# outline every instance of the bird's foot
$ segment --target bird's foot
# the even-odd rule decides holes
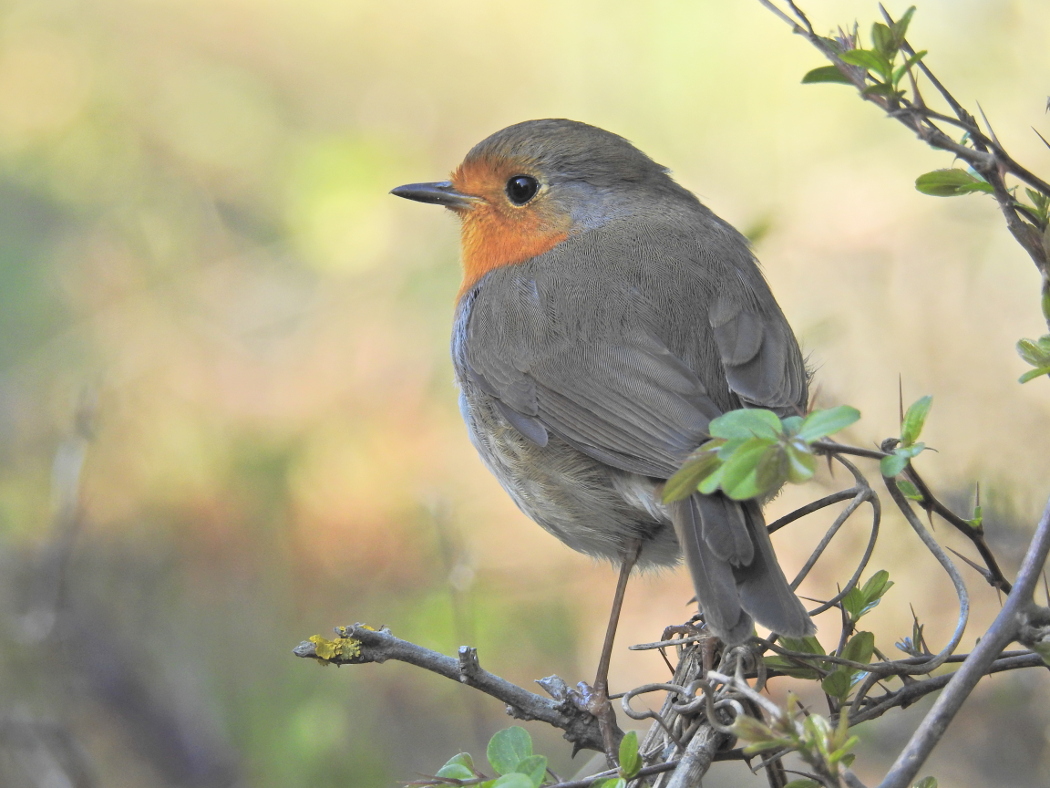
[[[597,682],[593,686],[585,682],[578,682],[576,691],[573,695],[573,700],[578,707],[594,716],[598,722],[606,758],[610,768],[616,768],[618,764],[618,756],[619,744],[624,732],[617,725],[615,714],[609,696],[607,686]]]

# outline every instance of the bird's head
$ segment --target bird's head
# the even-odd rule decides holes
[[[395,188],[391,193],[409,199],[446,206],[462,219],[462,246],[465,277],[461,293],[467,291],[488,271],[539,256],[571,236],[603,226],[613,220],[643,213],[668,198],[696,200],[673,181],[666,171],[622,137],[584,123],[560,119],[524,121],[497,132],[474,147],[448,181],[411,184]]]

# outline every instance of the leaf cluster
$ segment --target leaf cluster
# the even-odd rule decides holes
[[[499,777],[490,779],[475,768],[472,757],[467,753],[460,753],[452,757],[437,773],[434,780],[416,785],[475,786],[482,788],[540,788],[547,779],[547,756],[533,754],[533,745],[531,737],[525,729],[518,725],[499,731],[493,735],[488,744],[486,754],[489,764]]]
[[[767,667],[793,677],[821,681],[821,687],[826,694],[842,702],[847,700],[853,687],[867,672],[855,667],[818,659],[803,659],[779,655],[764,658]],[[885,594],[894,584],[885,570],[879,570],[861,586],[854,587],[842,600],[841,605],[846,617],[846,625],[851,631],[860,619],[878,605]],[[868,631],[858,631],[831,655],[854,663],[869,664],[875,652],[875,635]],[[784,649],[801,654],[818,657],[827,655],[823,647],[814,636],[802,638],[780,640]]]
[[[813,443],[854,423],[860,416],[859,411],[849,406],[840,407],[812,412],[805,417],[793,416],[782,419],[770,410],[748,408],[731,411],[711,421],[709,427],[710,439],[698,448],[666,483],[663,496],[666,503],[681,500],[696,492],[711,494],[720,490],[735,501],[770,496],[786,482],[803,483],[814,475],[817,463]]]
[[[802,79],[803,83],[837,82],[861,87],[863,95],[879,95],[896,100],[903,95],[899,88],[902,79],[928,53],[924,50],[905,57],[901,63],[896,62],[902,53],[906,32],[915,11],[915,6],[909,8],[901,18],[890,25],[877,22],[873,24],[871,32],[872,46],[866,49],[854,46],[859,37],[856,32],[846,39],[823,39],[844,65],[845,69],[835,66],[819,67],[808,72]]]
[[[902,420],[900,438],[887,456],[882,458],[879,469],[884,477],[891,478],[901,473],[912,459],[926,449],[925,443],[918,441],[932,405],[932,397],[927,395],[914,402],[907,410]],[[922,496],[910,482],[902,481],[899,486],[907,496],[916,500],[922,500]]]
[[[836,774],[839,765],[848,766],[855,757],[851,750],[859,740],[857,736],[849,734],[847,715],[841,715],[838,724],[833,724],[828,718],[814,714],[802,715],[800,703],[794,693],[789,693],[785,706],[775,718],[769,723],[747,715],[738,715],[732,726],[732,731],[742,742],[748,742],[744,749],[745,754],[756,754],[764,751],[785,749],[797,752],[807,763],[823,774]]]
[[[449,759],[433,778],[412,784],[418,786],[476,786],[480,788],[537,788],[557,782],[547,770],[548,757],[533,753],[533,742],[528,732],[520,726],[513,726],[495,733],[488,743],[486,754],[489,764],[498,776],[491,778],[477,770],[470,754],[461,752]],[[643,766],[637,733],[632,731],[624,735],[619,746],[619,776],[596,780],[592,788],[625,788],[627,781],[637,776]]]

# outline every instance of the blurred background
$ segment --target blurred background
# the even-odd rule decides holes
[[[1048,492],[1050,407],[1045,381],[1019,387],[1015,340],[1043,333],[1035,268],[1008,236],[991,199],[922,197],[912,186],[917,174],[952,164],[842,86],[798,84],[822,59],[756,2],[660,0],[642,5],[599,2],[362,2],[352,0],[9,0],[0,7],[0,785],[198,787],[390,786],[433,771],[461,749],[481,755],[490,733],[511,723],[498,703],[400,663],[325,670],[291,656],[299,640],[359,620],[450,654],[463,642],[479,646],[482,666],[524,685],[555,672],[570,682],[592,678],[615,572],[565,548],[520,515],[476,459],[459,419],[447,347],[458,276],[458,228],[453,216],[387,195],[402,182],[442,179],[480,138],[521,119],[556,116],[583,120],[628,136],[723,217],[753,236],[772,287],[816,367],[819,405],[855,404],[864,417],[847,437],[865,446],[897,432],[899,377],[906,401],[934,395],[921,471],[964,514],[979,481],[991,541],[1011,577]],[[1050,11],[1043,0],[924,0],[908,35],[963,104],[981,103],[1006,149],[1036,172],[1050,173],[1050,154],[1030,128],[1049,136]],[[1050,697],[1042,671],[987,680],[924,770],[952,786],[1027,786],[1050,783]],[[870,619],[884,651],[911,631],[911,603],[937,649],[956,618],[952,589],[904,523],[888,519],[874,562],[898,583]],[[687,574],[667,572],[632,582],[620,644],[649,641],[689,615]],[[867,780],[880,775],[928,703],[863,728],[858,771]],[[839,537],[802,592],[825,599],[846,579],[867,534],[860,521]],[[875,1],[806,0],[818,31],[878,17]],[[659,656],[618,649],[613,665],[614,690],[666,676]],[[776,536],[788,574],[799,567],[830,514]],[[976,604],[968,645],[994,617],[1000,600],[967,568]],[[576,769],[556,732],[528,726],[559,774]],[[818,485],[789,490],[771,505],[772,517],[826,492]],[[750,785],[745,768],[719,764],[705,785]],[[943,525],[937,535],[958,550],[967,548]]]

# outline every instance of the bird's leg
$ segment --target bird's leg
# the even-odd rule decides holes
[[[617,730],[615,715],[609,700],[608,685],[608,677],[614,640],[628,579],[637,561],[641,548],[641,541],[637,539],[629,543],[622,558],[621,566],[595,680],[590,695],[587,700],[587,708],[597,718],[602,735],[604,747],[611,766],[616,766],[616,755],[618,751]]]

